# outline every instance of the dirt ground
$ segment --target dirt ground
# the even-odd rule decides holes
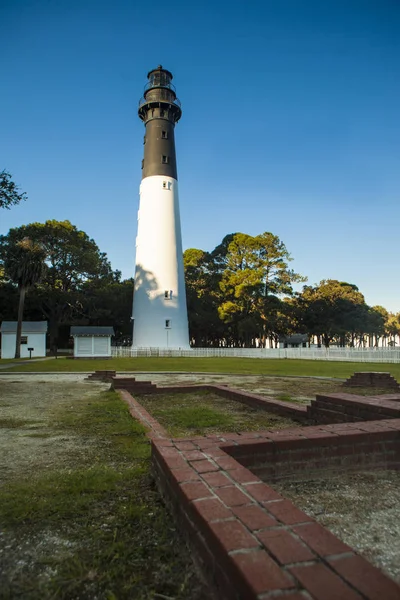
[[[89,383],[84,381],[85,376],[58,375],[45,377],[40,375],[24,376],[0,376],[0,484],[15,476],[21,477],[28,476],[37,469],[57,467],[61,468],[69,463],[72,452],[76,458],[80,454],[85,454],[90,441],[77,435],[63,434],[58,431],[53,422],[55,414],[60,407],[67,406],[70,400],[79,397],[86,400],[97,395],[99,391],[108,389],[110,385],[99,382]]]
[[[400,473],[396,471],[372,471],[368,472],[344,473],[339,475],[302,482],[278,482],[273,487],[292,500],[308,514],[330,530],[339,538],[400,583]]]

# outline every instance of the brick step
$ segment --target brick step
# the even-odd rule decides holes
[[[149,381],[139,381],[134,379],[136,378],[115,378],[117,377],[113,378],[113,381],[119,384],[130,385],[138,385],[142,386],[151,385],[156,385]]]
[[[151,381],[138,381],[134,378],[131,377],[127,378],[121,378],[115,377],[111,379],[112,383],[112,389],[124,389],[131,393],[155,393],[157,389],[157,385],[152,383]]]
[[[386,388],[399,390],[400,386],[394,377],[388,372],[359,372],[353,374],[344,384],[344,386],[349,387],[369,387]]]
[[[111,378],[116,376],[116,371],[109,370],[105,370],[103,371],[95,371],[95,372],[88,375],[87,379],[103,379],[104,377]]]

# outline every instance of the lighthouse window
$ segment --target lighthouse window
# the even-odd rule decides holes
[[[162,110],[160,112],[160,117],[164,117],[165,112],[166,111]]]
[[[168,139],[168,135],[167,131],[162,131],[162,139]]]
[[[143,170],[144,166],[144,159],[142,159],[141,167]]]
[[[162,156],[162,163],[165,164],[169,164],[169,156],[163,155]]]
[[[171,326],[171,321],[170,319],[166,319],[165,322],[165,328],[170,328]]]
[[[163,188],[166,189],[167,189],[167,182],[165,181],[163,181]]]
[[[169,300],[172,299],[172,290],[165,290],[164,294],[164,298]]]

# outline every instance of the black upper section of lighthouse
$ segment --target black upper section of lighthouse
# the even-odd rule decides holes
[[[182,113],[180,103],[176,96],[175,87],[171,82],[173,77],[171,73],[160,65],[148,73],[149,81],[145,87],[144,94],[139,103],[138,116],[145,123],[146,129],[144,140],[144,158],[142,164],[142,179],[155,175],[163,175],[177,179],[177,172],[174,133],[175,124],[180,118]]]

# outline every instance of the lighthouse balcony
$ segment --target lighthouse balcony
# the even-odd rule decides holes
[[[144,105],[147,104],[159,103],[162,102],[177,106],[181,109],[181,103],[179,99],[171,95],[171,94],[168,90],[160,89],[156,89],[154,94],[149,92],[148,94],[142,97],[139,101],[139,108]]]

